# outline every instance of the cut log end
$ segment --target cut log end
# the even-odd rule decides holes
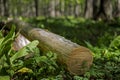
[[[71,54],[70,54],[68,59],[66,63],[68,67],[68,69],[70,72],[71,73],[75,75],[81,75],[85,73],[90,67],[91,66],[93,61],[93,57],[91,51],[88,49],[84,47],[81,47],[80,45],[80,47],[73,50]]]
[[[14,23],[16,26],[16,31],[19,31],[20,29],[20,33],[30,40],[32,41],[33,40],[37,40],[39,41],[39,45],[40,49],[42,49],[46,51],[51,51],[55,52],[58,56],[58,61],[62,64],[64,64],[68,66],[66,67],[69,71],[71,74],[76,75],[82,75],[89,69],[92,64],[93,59],[92,54],[90,50],[84,47],[80,46],[79,45],[68,40],[64,38],[63,37],[45,30],[37,28],[37,29],[32,27],[31,25],[20,20],[13,20],[7,23],[8,26],[9,24],[8,28],[11,28],[9,27],[10,25]]]

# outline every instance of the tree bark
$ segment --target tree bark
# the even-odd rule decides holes
[[[75,0],[75,4],[76,2],[74,9],[74,13],[75,17],[81,16],[80,15],[81,10],[80,5],[77,0]]]
[[[100,5],[100,0],[93,0],[93,19],[96,19],[97,17],[98,11],[99,13]]]
[[[56,17],[60,17],[61,16],[60,9],[60,0],[55,0],[55,15]]]
[[[73,11],[74,13],[74,7],[72,3],[71,2],[70,0],[70,2],[71,4],[68,4],[68,16],[73,16],[74,15]]]
[[[118,1],[118,17],[120,17],[120,0],[116,0]]]
[[[65,10],[65,1],[64,0],[60,0],[60,10],[61,16],[64,16]]]
[[[94,2],[93,6],[94,5],[94,13],[95,13],[94,19],[99,19],[100,18],[104,20],[111,20],[113,16],[112,16],[112,12],[113,10],[112,10],[112,3],[111,3],[111,0],[100,0],[100,2],[97,1],[96,3]],[[96,9],[98,8],[98,10],[97,11],[95,10]],[[96,3],[100,3],[96,5]],[[98,6],[99,6],[99,7]]]
[[[38,6],[39,1],[38,0],[34,0],[35,6],[35,12],[36,18],[39,14],[37,13],[39,12],[38,9],[39,11]]]
[[[112,15],[112,10],[113,12],[112,5],[112,1],[110,0],[104,0],[104,6],[103,4],[105,11],[105,15],[106,13],[107,20],[111,20],[113,16]]]
[[[13,23],[17,26],[17,30],[22,30],[19,32],[31,41],[34,40],[38,40],[39,42],[38,48],[39,47],[44,51],[51,51],[55,52],[58,56],[58,61],[61,63],[66,65],[68,70],[69,70],[71,74],[78,75],[84,74],[90,67],[92,63],[93,59],[93,58],[92,54],[90,50],[75,43],[71,42],[71,41],[66,39],[63,37],[58,35],[42,29],[38,28],[36,28],[30,27],[30,25],[19,20],[13,20],[9,22],[8,21],[7,25],[13,24]]]
[[[48,16],[52,17],[55,17],[55,0],[51,0],[49,6],[49,11],[50,15]]]
[[[8,9],[8,7],[7,0],[3,0],[4,12],[4,16],[7,17],[9,16]]]
[[[93,0],[86,0],[85,5],[85,18],[93,18]]]
[[[120,0],[117,0],[115,5],[116,7],[116,11],[114,11],[114,13],[116,18],[120,17]]]
[[[0,16],[2,16],[2,0],[0,0]]]

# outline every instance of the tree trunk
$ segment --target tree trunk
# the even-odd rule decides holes
[[[4,12],[4,16],[7,17],[9,16],[8,11],[8,7],[7,0],[3,0]]]
[[[60,9],[60,0],[55,0],[55,15],[56,17],[60,17],[61,16]]]
[[[93,0],[86,0],[85,7],[85,18],[93,18]]]
[[[64,16],[65,8],[65,1],[64,0],[60,0],[60,10],[61,16]]]
[[[38,9],[38,5],[39,1],[38,0],[34,0],[35,6],[35,12],[36,18],[38,15],[38,11],[39,13]]]
[[[55,0],[51,0],[49,6],[49,11],[50,15],[48,16],[52,17],[55,17]]]
[[[113,12],[112,5],[112,1],[110,0],[104,0],[104,5],[103,5],[107,19],[107,20],[111,20],[113,16],[112,15],[112,10]]]
[[[75,43],[74,43],[69,40],[68,40],[63,37],[58,35],[42,29],[38,28],[36,28],[30,27],[30,25],[19,20],[13,20],[7,23],[8,26],[9,24],[9,26],[14,23],[17,27],[16,26],[17,30],[22,30],[19,32],[31,41],[34,40],[38,40],[39,42],[38,48],[39,47],[44,51],[51,51],[55,52],[58,56],[58,61],[61,63],[66,65],[68,70],[71,71],[69,72],[75,75],[79,75],[83,74],[88,70],[92,63],[93,59],[92,54],[90,50]]]
[[[2,0],[0,0],[0,16],[2,16]]]
[[[43,3],[43,0],[39,0],[38,6],[39,4],[39,11],[38,9],[39,16],[44,16],[44,13],[43,15],[44,12],[44,8],[43,10],[45,1]]]
[[[64,15],[66,18],[69,14],[69,7],[67,1],[63,1],[65,2],[64,5],[65,6],[64,11]]]
[[[79,5],[78,0],[75,0],[75,4],[76,2],[74,9],[74,13],[75,17],[81,16],[80,15],[81,9],[80,7],[80,3]]]
[[[120,17],[120,0],[117,0],[115,5],[116,7],[116,11],[114,11],[115,13],[115,17],[117,17],[115,18]]]
[[[112,3],[111,3],[111,0],[100,0],[100,2],[97,1],[96,3],[94,2],[93,6],[94,5],[94,13],[95,13],[94,19],[99,19],[100,18],[104,20],[111,20],[112,19]],[[95,11],[96,8],[98,8],[98,11]],[[96,5],[97,2],[98,2],[99,4]],[[98,6],[97,6],[98,5]],[[97,7],[96,6],[97,6]],[[98,6],[99,6],[99,7]]]
[[[118,17],[120,17],[120,0],[116,0],[118,1]]]
[[[74,7],[72,3],[70,2],[72,4],[68,4],[68,16],[73,16],[74,15],[73,11],[74,13]]]
[[[95,20],[98,16],[97,15],[99,11],[100,7],[100,0],[93,0],[93,17]]]

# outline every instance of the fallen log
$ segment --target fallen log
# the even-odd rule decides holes
[[[48,31],[38,28],[31,27],[31,25],[20,20],[16,19],[17,20],[12,20],[8,22],[7,21],[7,25],[15,24],[16,26],[17,31],[21,30],[20,31],[20,33],[25,36],[28,40],[32,41],[33,40],[38,40],[39,42],[39,43],[38,47],[44,51],[52,51],[56,53],[58,57],[58,61],[62,64],[65,64],[66,65],[69,72],[74,75],[81,75],[85,73],[90,67],[92,65],[93,59],[92,53],[89,49],[72,42],[71,41],[66,39],[63,37]]]

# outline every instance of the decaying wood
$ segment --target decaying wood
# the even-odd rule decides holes
[[[35,28],[31,27],[31,25],[22,21],[18,20],[12,20],[7,23],[10,26],[11,23],[16,25],[17,31],[20,30],[20,33],[25,36],[25,37],[31,41],[34,40],[38,40],[39,42],[38,48],[39,47],[44,51],[51,51],[55,52],[58,56],[58,58],[59,62],[66,65],[68,70],[71,74],[76,75],[81,75],[85,73],[90,67],[91,66],[93,61],[93,57],[91,51],[89,49],[72,42],[71,41],[66,39],[63,37],[53,33],[39,28]]]

